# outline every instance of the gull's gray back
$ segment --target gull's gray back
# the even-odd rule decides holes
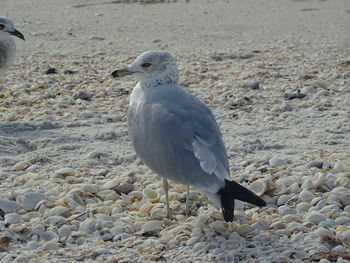
[[[213,115],[209,108],[197,98],[176,85],[168,85],[149,88],[144,93],[139,85],[132,93],[138,93],[138,96],[143,95],[137,104],[131,104],[129,108],[128,119],[129,135],[135,150],[141,160],[155,172],[164,177],[183,184],[190,185],[208,191],[217,192],[224,184],[224,178],[229,178],[229,166],[225,147],[221,138],[217,124]]]

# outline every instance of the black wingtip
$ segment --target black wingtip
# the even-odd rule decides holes
[[[264,200],[248,189],[237,183],[233,181],[225,180],[225,186],[218,191],[218,193],[220,196],[223,215],[226,222],[232,222],[234,217],[234,199],[236,199],[253,204],[260,207],[266,206],[266,202]]]

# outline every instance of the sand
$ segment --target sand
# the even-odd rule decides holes
[[[318,261],[322,258],[340,262],[350,254],[350,206],[347,193],[350,187],[350,118],[350,66],[349,45],[350,4],[347,0],[323,1],[147,1],[92,1],[2,0],[2,14],[12,18],[16,26],[26,37],[26,41],[17,41],[17,55],[14,63],[0,81],[0,199],[16,201],[16,207],[0,214],[0,238],[9,237],[10,241],[0,240],[1,257],[4,262],[13,259],[24,262],[275,262]],[[237,212],[236,223],[224,224],[221,214],[193,189],[191,217],[183,216],[185,187],[172,183],[174,220],[164,219],[165,207],[160,179],[138,160],[128,140],[126,121],[128,98],[135,81],[131,77],[113,81],[108,74],[114,70],[126,66],[141,52],[160,49],[169,51],[176,57],[180,68],[180,84],[211,106],[218,121],[229,154],[232,177],[259,193],[269,204],[262,210],[249,206]],[[57,70],[58,74],[45,74],[50,67]],[[297,98],[287,99],[291,94]]]

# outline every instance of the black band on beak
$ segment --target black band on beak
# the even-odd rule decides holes
[[[124,69],[116,70],[111,73],[112,77],[115,78],[122,77],[124,76],[133,74],[134,73],[130,71],[126,68]]]
[[[10,32],[10,34],[19,38],[25,41],[25,38],[23,34],[17,30],[16,30],[12,32]]]

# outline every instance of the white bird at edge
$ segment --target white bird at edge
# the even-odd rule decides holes
[[[9,18],[0,16],[0,75],[4,73],[6,71],[13,61],[15,56],[16,50],[16,43],[13,37],[14,36],[15,36],[23,40],[25,40],[25,39],[22,33],[15,29],[13,22]]]

